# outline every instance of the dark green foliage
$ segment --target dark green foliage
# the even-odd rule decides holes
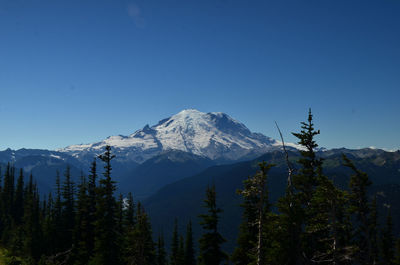
[[[400,238],[398,238],[396,244],[396,255],[394,259],[394,264],[396,265],[400,265]]]
[[[61,201],[62,209],[61,217],[62,221],[62,244],[63,242],[62,249],[65,250],[72,248],[74,232],[75,220],[75,207],[74,203],[75,203],[74,193],[75,191],[74,184],[71,179],[70,168],[68,165],[63,176],[65,177],[62,187],[62,203]]]
[[[73,251],[75,263],[75,265],[83,265],[88,263],[90,256],[90,252],[91,242],[93,241],[93,237],[88,233],[89,229],[88,228],[90,224],[89,213],[89,202],[87,190],[88,190],[88,185],[85,177],[82,173],[81,182],[79,186],[78,196],[76,206],[76,223],[74,231],[74,247]]]
[[[394,261],[395,255],[394,250],[395,252],[395,242],[392,229],[393,229],[392,217],[391,216],[390,207],[387,214],[386,223],[382,230],[381,237],[381,245],[382,259],[381,264],[390,265],[392,265]]]
[[[135,205],[131,193],[125,200],[121,194],[117,202],[113,195],[115,185],[111,178],[111,162],[113,156],[108,146],[105,153],[99,158],[106,163],[103,178],[97,183],[96,160],[92,163],[88,180],[81,173],[81,180],[76,191],[68,166],[65,171],[62,183],[58,171],[56,177],[55,197],[50,193],[44,201],[39,198],[39,192],[31,174],[28,183],[24,185],[23,173],[21,169],[17,182],[14,184],[14,168],[9,164],[4,173],[4,182],[0,181],[0,222],[2,230],[0,230],[0,253],[4,245],[11,257],[6,259],[8,264],[56,265],[54,264],[77,265],[91,264],[95,265],[120,264],[154,265],[158,261],[166,265],[166,255],[163,242],[159,243],[158,255],[156,260],[155,246],[152,237],[152,231],[148,217],[140,203],[137,204],[137,210],[134,209]],[[182,238],[179,244],[180,258],[180,265],[183,265],[184,253],[184,243]],[[10,206],[3,203],[10,202]]]
[[[127,246],[128,246],[126,255],[128,264],[153,265],[156,261],[156,256],[155,245],[152,238],[152,232],[150,223],[147,215],[142,207],[140,203],[138,203],[137,208],[136,222],[133,230],[128,233]]]
[[[157,261],[156,265],[167,265],[167,254],[165,248],[164,242],[164,238],[163,235],[159,235],[157,245]]]
[[[238,246],[235,250],[232,256],[232,261],[236,264],[263,264],[267,261],[265,255],[271,245],[271,239],[266,228],[268,224],[268,218],[270,215],[270,206],[268,198],[267,179],[267,173],[273,165],[263,162],[259,164],[259,171],[253,176],[244,181],[244,189],[237,192],[243,197],[244,201],[241,206],[244,208],[243,215],[243,220],[240,227],[240,231],[238,241]]]
[[[352,221],[354,226],[354,233],[352,236],[354,244],[358,247],[355,251],[355,259],[361,264],[368,264],[372,257],[371,241],[370,236],[371,236],[370,211],[369,203],[367,195],[367,189],[371,184],[367,174],[357,169],[351,160],[344,155],[343,154],[344,165],[352,170],[353,174],[350,179],[349,188],[350,186],[349,197],[349,213],[353,215]]]
[[[178,265],[179,263],[179,240],[178,227],[178,223],[177,219],[175,219],[174,224],[174,228],[172,237],[171,248],[170,261],[170,265]]]
[[[312,219],[317,217],[314,215],[317,210],[315,208],[320,201],[314,197],[317,189],[319,186],[319,181],[323,179],[322,168],[322,159],[316,157],[315,149],[319,146],[315,141],[314,137],[320,134],[320,131],[314,129],[313,116],[310,109],[309,112],[307,122],[302,122],[301,132],[292,134],[299,139],[298,143],[304,148],[300,152],[300,158],[297,160],[300,167],[288,182],[285,195],[279,202],[278,207],[281,214],[279,218],[279,227],[283,227],[282,232],[278,239],[278,248],[283,259],[278,262],[290,264],[296,264],[309,263],[318,256],[319,237],[324,235],[318,234],[321,230],[315,230]],[[327,189],[319,189],[320,193]]]
[[[189,221],[187,228],[185,243],[184,260],[184,264],[187,265],[195,265],[196,263],[194,245],[193,238],[192,223],[193,222]]]
[[[116,265],[120,264],[120,256],[118,243],[119,243],[117,232],[115,228],[117,223],[116,220],[116,212],[117,204],[114,197],[115,183],[111,178],[111,161],[115,156],[111,154],[111,147],[106,145],[106,152],[98,157],[105,163],[103,177],[100,181],[96,196],[97,196],[95,231],[95,239],[94,254],[90,264]]]
[[[87,251],[89,257],[93,256],[94,249],[95,227],[96,216],[97,198],[97,169],[96,158],[94,158],[90,168],[90,172],[88,177],[87,190],[87,204],[88,209],[87,224],[87,237],[92,240],[87,241]]]
[[[14,207],[14,217],[15,223],[17,226],[21,224],[23,215],[24,191],[24,178],[23,171],[21,168],[20,173],[17,182],[17,184],[15,194],[15,199],[13,209]]]
[[[378,227],[379,229],[378,220],[377,203],[377,199],[376,195],[375,195],[370,205],[370,212],[369,225],[370,239],[371,249],[370,264],[378,264],[379,258],[379,254],[378,233]]]
[[[334,181],[323,173],[323,160],[317,157],[315,150],[317,145],[313,138],[320,133],[315,131],[310,111],[308,121],[302,124],[302,132],[295,134],[303,148],[298,161],[299,169],[288,183],[285,195],[276,205],[270,204],[270,194],[268,190],[271,180],[266,178],[272,165],[264,163],[259,164],[259,171],[252,170],[239,193],[242,197],[243,216],[236,248],[232,256],[233,263],[242,265],[321,264],[349,265],[372,264],[392,265],[400,264],[400,240],[395,247],[392,218],[389,210],[384,226],[379,226],[378,206],[376,197],[370,202],[368,198],[369,177],[355,166],[347,157],[343,157],[345,166],[353,171],[348,191],[341,190]],[[105,265],[109,264],[164,265],[170,261],[170,265],[194,265],[196,262],[192,223],[188,223],[185,239],[178,231],[178,221],[175,220],[170,260],[166,255],[163,236],[159,236],[157,244],[153,242],[151,225],[148,216],[140,202],[134,203],[132,193],[125,198],[121,194],[116,201],[114,194],[116,188],[111,176],[111,162],[114,157],[108,145],[104,154],[98,157],[105,163],[103,177],[97,180],[96,159],[92,163],[88,179],[82,174],[76,193],[69,167],[65,170],[63,182],[57,172],[55,193],[41,199],[32,175],[25,185],[22,169],[15,183],[15,169],[9,163],[0,175],[0,255],[6,247],[6,264],[59,265]],[[216,265],[229,263],[228,258],[221,248],[225,240],[220,233],[220,210],[217,206],[215,186],[207,187],[205,203],[206,213],[200,216],[203,233],[199,241],[199,255],[197,260],[199,265]],[[247,167],[242,165],[224,172],[227,181],[216,183],[220,185],[230,185],[232,173]],[[273,177],[280,176],[286,182],[285,174],[280,172],[276,175],[273,167]],[[269,154],[271,163],[276,161],[273,154]]]
[[[221,245],[226,241],[218,231],[219,215],[222,211],[221,209],[217,207],[216,200],[216,195],[215,186],[207,188],[206,194],[206,198],[204,201],[205,205],[203,206],[207,209],[208,213],[200,215],[201,220],[200,224],[202,225],[204,232],[199,241],[199,250],[198,265],[219,265],[223,261],[228,259],[228,255],[221,250]]]

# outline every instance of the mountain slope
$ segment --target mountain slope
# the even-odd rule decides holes
[[[123,193],[132,192],[136,198],[140,199],[149,196],[165,185],[179,180],[185,177],[197,174],[210,166],[214,165],[214,162],[210,159],[185,152],[176,150],[172,150],[168,151],[165,151],[139,165],[125,176],[125,178],[120,181],[118,186]]]
[[[230,117],[226,114],[218,112],[205,113],[192,109],[184,110],[169,118],[161,120],[159,123],[151,127],[147,125],[142,129],[128,136],[112,136],[100,142],[91,144],[79,145],[74,145],[58,150],[58,151],[67,153],[77,158],[84,158],[89,154],[92,156],[103,151],[105,146],[109,145],[113,147],[114,151],[119,159],[141,163],[150,158],[164,151],[171,150],[178,150],[209,158],[213,160],[230,161],[253,158],[266,152],[280,147],[280,142],[258,133],[252,133],[246,126]]]
[[[207,185],[216,184],[218,206],[224,210],[221,216],[221,233],[227,238],[228,242],[224,247],[229,251],[234,246],[241,217],[240,197],[236,194],[236,190],[242,188],[242,181],[257,171],[257,162],[264,160],[277,165],[271,169],[268,180],[269,197],[271,202],[275,202],[284,194],[287,175],[286,166],[282,152],[275,151],[266,154],[254,160],[227,165],[213,166],[194,176],[186,178],[166,186],[143,202],[150,215],[155,231],[163,231],[166,236],[166,242],[170,242],[173,225],[173,220],[177,217],[181,223],[181,232],[184,232],[184,225],[192,219],[195,237],[199,238],[201,231],[198,221],[198,215],[204,212],[203,202]],[[361,151],[348,151],[350,157],[355,163],[358,168],[368,173],[374,185],[370,190],[371,194],[381,194],[378,198],[381,216],[385,216],[385,204],[391,204],[393,209],[399,209],[398,193],[400,189],[400,152],[387,152],[379,154],[371,154],[366,157],[359,157],[360,153],[366,155],[367,150]],[[324,173],[334,179],[338,186],[347,187],[351,172],[341,164],[341,151],[328,153],[320,152],[318,156],[324,156]],[[393,219],[399,234],[400,215],[395,215]],[[293,161],[297,160],[299,153],[290,151],[290,157]]]

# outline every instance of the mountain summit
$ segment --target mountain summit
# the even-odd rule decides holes
[[[67,153],[77,158],[83,158],[83,156],[98,154],[103,151],[106,145],[111,145],[118,156],[139,163],[157,155],[164,151],[173,150],[178,150],[209,158],[213,160],[218,160],[231,161],[254,157],[261,154],[276,148],[280,146],[280,142],[258,133],[253,133],[243,124],[224,113],[216,112],[204,113],[194,109],[186,109],[171,117],[162,120],[157,124],[151,127],[147,125],[142,129],[135,132],[128,136],[112,136],[100,142],[90,144],[74,145],[58,150]]]

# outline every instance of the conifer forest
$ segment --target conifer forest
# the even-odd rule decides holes
[[[269,161],[259,161],[257,173],[248,177],[237,192],[242,204],[235,206],[242,214],[241,223],[237,231],[238,235],[232,251],[226,251],[227,240],[221,230],[224,225],[220,217],[224,210],[218,203],[218,189],[212,182],[204,192],[202,214],[187,223],[185,234],[178,230],[179,219],[169,220],[175,225],[167,243],[164,232],[153,232],[149,214],[141,202],[131,194],[118,194],[118,184],[113,179],[113,160],[116,156],[108,145],[101,156],[94,157],[90,168],[81,174],[79,183],[73,180],[69,166],[62,172],[56,172],[48,179],[55,179],[52,191],[45,195],[39,190],[35,177],[14,166],[11,162],[1,168],[0,197],[0,264],[21,265],[218,265],[226,264],[245,265],[309,265],[313,264],[352,265],[400,265],[400,237],[395,231],[400,224],[394,223],[390,206],[384,211],[378,211],[376,196],[369,192],[372,183],[368,175],[357,167],[350,157],[343,154],[340,162],[351,174],[344,176],[347,180],[346,186],[337,185],[334,180],[325,173],[324,159],[316,153],[318,146],[316,138],[321,132],[315,128],[311,111],[298,132],[293,133],[301,147],[298,158],[294,161],[282,143],[281,154],[286,161],[287,171],[285,177],[286,189],[276,202],[270,199],[269,181],[274,164]],[[199,224],[202,232],[198,238],[193,235],[193,224]]]

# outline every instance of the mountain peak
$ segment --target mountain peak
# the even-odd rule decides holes
[[[170,117],[162,120],[157,124],[150,127],[147,125],[142,129],[128,136],[122,136],[110,137],[101,142],[83,146],[71,146],[61,150],[78,156],[83,150],[85,154],[93,152],[97,153],[104,149],[104,145],[110,145],[120,154],[128,153],[135,162],[142,162],[164,151],[173,150],[178,150],[213,159],[234,160],[238,160],[244,157],[253,156],[263,153],[276,148],[278,142],[261,134],[253,133],[243,124],[235,120],[225,113],[219,112],[213,112],[205,113],[195,109],[185,109]]]

